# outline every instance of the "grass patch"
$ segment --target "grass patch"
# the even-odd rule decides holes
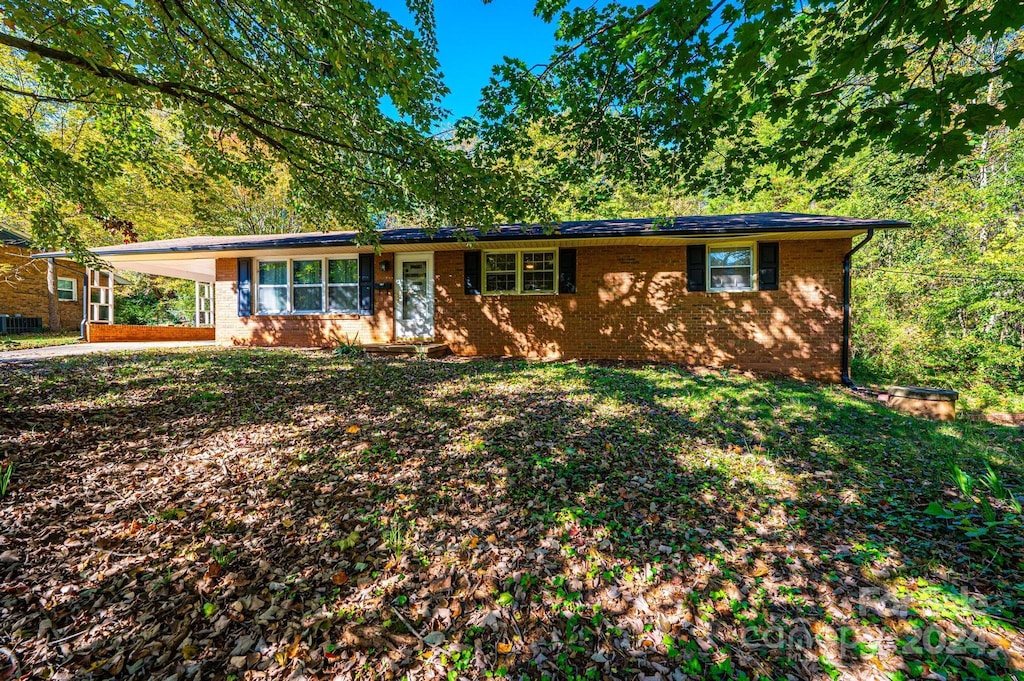
[[[80,341],[80,331],[74,331],[48,332],[34,334],[0,335],[0,352],[11,350],[37,348],[72,344]]]

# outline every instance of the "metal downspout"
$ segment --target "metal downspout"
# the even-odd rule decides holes
[[[82,290],[83,294],[82,299],[83,312],[80,327],[81,340],[87,340],[87,328],[89,313],[89,299],[90,295],[89,288],[89,271],[87,267],[83,276],[83,283]]]
[[[850,343],[851,321],[851,290],[852,268],[852,257],[874,237],[874,228],[869,228],[864,239],[855,246],[844,256],[843,265],[844,282],[843,301],[843,321],[841,357],[841,380],[844,386],[853,388],[857,387],[850,376]]]

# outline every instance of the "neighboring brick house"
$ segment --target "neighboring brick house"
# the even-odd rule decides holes
[[[442,342],[458,355],[498,355],[550,359],[620,359],[734,367],[828,381],[846,380],[848,336],[847,277],[853,237],[879,229],[910,226],[903,222],[782,213],[572,222],[548,228],[507,224],[480,234],[447,229],[432,234],[405,228],[380,231],[377,249],[358,245],[352,232],[187,238],[98,249],[94,252],[117,268],[189,278],[208,286],[215,337],[220,344],[318,346],[342,343],[379,344],[410,340]]]
[[[85,269],[72,261],[60,258],[56,259],[53,267],[56,318],[51,318],[51,296],[48,284],[48,264],[46,260],[32,258],[40,252],[31,248],[28,238],[10,229],[0,229],[0,315],[41,318],[43,327],[67,330],[79,330],[83,315],[81,290]]]

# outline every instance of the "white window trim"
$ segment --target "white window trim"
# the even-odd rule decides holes
[[[357,308],[351,311],[345,310],[329,310],[329,273],[328,269],[330,260],[358,260],[359,253],[326,254],[320,258],[308,256],[257,258],[255,266],[255,285],[254,316],[277,316],[348,315],[355,316],[359,315],[357,294]],[[320,311],[295,310],[293,301],[294,291],[293,262],[321,260],[321,307]],[[279,288],[286,287],[287,292],[286,305],[286,310],[278,312],[261,312],[259,291],[262,286],[269,288]],[[287,284],[269,285],[261,285],[260,280],[260,264],[274,262],[281,262],[286,263],[287,275]],[[357,269],[357,279],[355,284],[358,293],[359,282]],[[312,288],[316,286],[311,284],[298,286]]]
[[[351,256],[346,255],[342,256],[328,256],[325,258],[324,281],[325,290],[324,309],[326,314],[359,314],[359,283],[358,260],[358,253]],[[331,284],[329,280],[329,262],[334,260],[352,260],[356,262],[356,278],[355,283]],[[338,288],[347,287],[354,287],[356,292],[356,308],[352,311],[348,310],[330,309],[330,291],[332,287]]]
[[[294,315],[324,314],[326,310],[326,258],[298,257],[290,259],[288,267],[289,271],[289,308]],[[320,275],[321,281],[317,284],[299,284],[294,282],[294,263],[299,262],[315,262],[319,260],[320,264]],[[320,289],[320,305],[318,309],[295,309],[294,305],[295,295],[299,289],[316,289]]]
[[[59,302],[78,302],[78,283],[75,278],[65,277],[57,277],[57,285],[56,294]],[[69,281],[72,285],[71,290],[73,296],[69,299],[60,297],[60,281]]]
[[[481,257],[481,291],[483,295],[491,296],[510,295],[545,296],[557,295],[559,285],[559,252],[557,248],[524,248],[522,249],[493,249],[483,251]],[[554,258],[553,287],[552,291],[523,291],[524,258],[523,253],[552,253]],[[516,286],[514,291],[488,291],[487,286],[487,258],[488,254],[516,254],[516,265],[515,274]],[[499,270],[500,273],[506,270]]]
[[[718,293],[744,293],[758,290],[757,242],[738,242],[714,243],[706,245],[705,255],[707,291]],[[750,287],[740,288],[716,288],[712,287],[711,269],[711,249],[732,249],[749,248],[751,253],[751,283]]]

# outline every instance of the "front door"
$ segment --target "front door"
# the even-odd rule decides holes
[[[395,332],[396,340],[431,340],[434,334],[433,253],[416,253],[414,254],[397,254],[395,261]]]

